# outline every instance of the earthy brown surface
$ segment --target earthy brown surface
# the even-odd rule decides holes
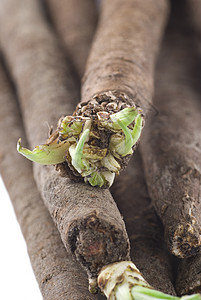
[[[89,101],[95,94],[104,94],[109,91],[117,91],[126,93],[132,99],[134,103],[140,105],[146,113],[151,108],[150,104],[152,99],[153,87],[153,74],[156,57],[167,16],[168,6],[168,1],[164,0],[147,0],[149,1],[133,0],[124,1],[118,0],[102,0],[100,8],[100,18],[96,34],[89,57],[85,74],[83,79],[82,94],[82,101]]]
[[[189,258],[181,260],[179,265],[176,283],[176,287],[178,295],[183,295],[189,293],[201,292],[201,255],[196,255],[196,256]],[[197,40],[195,45],[195,49],[201,50],[201,45],[200,41],[201,33],[201,18],[200,20],[201,12],[201,2],[196,0],[187,1],[187,5],[188,13],[190,19],[192,23],[193,28],[195,31],[195,36]],[[200,70],[199,65],[200,67],[201,55],[200,57],[201,52],[200,51],[196,59],[196,74],[199,80],[200,76]],[[201,96],[198,95],[198,89],[196,89],[196,98],[200,98],[197,100],[201,101]],[[201,112],[200,117],[201,119]]]
[[[64,44],[69,58],[73,63],[75,67],[77,72],[80,77],[84,74],[86,62],[91,44],[96,26],[97,20],[97,8],[94,0],[45,0],[48,9],[52,20],[60,37]]]
[[[176,282],[176,290],[178,294],[179,295],[183,295],[197,293],[197,292],[201,293],[201,258],[200,254],[195,256],[181,260],[178,268],[178,272]]]
[[[117,179],[111,189],[112,194],[116,200],[119,209],[124,217],[131,245],[131,259],[142,273],[144,277],[154,288],[169,294],[175,294],[173,283],[173,273],[171,264],[171,260],[164,245],[162,226],[156,214],[149,197],[144,177],[142,163],[139,151],[136,151],[135,156],[133,156],[127,168]]]
[[[44,22],[37,2],[33,0],[7,0],[2,3],[0,10],[0,38],[4,53],[17,86],[29,143],[32,148],[36,145],[44,142],[47,136],[47,127],[43,124],[55,125],[61,115],[71,114],[73,109],[73,102],[77,97],[76,87],[72,81],[72,77],[68,70],[65,58],[56,39]],[[108,190],[95,189],[87,185],[59,175],[54,166],[46,166],[34,165],[35,179],[44,201],[49,210],[52,217],[60,232],[62,240],[67,249],[71,251],[87,270],[89,276],[95,276],[97,272],[105,263],[129,258],[129,243],[123,220]],[[12,23],[6,18],[12,14]]]
[[[188,12],[188,14],[190,18],[194,28],[195,32],[198,36],[200,39],[201,33],[201,17],[200,19],[201,13],[201,2],[198,0],[186,0],[186,4]]]
[[[88,271],[88,275],[95,276],[102,266],[107,263],[117,261],[128,258],[129,248],[129,244],[123,221],[117,208],[108,190],[106,189],[94,188],[81,182],[76,182],[69,178],[60,177],[53,167],[36,165],[35,170],[35,176],[38,187],[47,206],[60,232],[62,240],[67,249],[71,251],[81,263]]]
[[[98,299],[89,293],[86,273],[82,269],[77,262],[72,259],[71,255],[67,254],[66,250],[61,240],[59,233],[54,225],[50,216],[42,201],[33,179],[31,163],[19,155],[16,150],[16,142],[20,135],[26,144],[25,134],[22,125],[21,117],[14,93],[6,77],[1,63],[0,68],[0,161],[0,171],[10,196],[15,212],[26,242],[31,263],[42,294],[44,299],[50,300],[79,299]]]
[[[28,0],[3,0],[0,7],[0,37],[3,50],[12,73],[13,78],[19,91],[22,110],[24,108],[24,118],[32,124],[32,128],[26,128],[26,133],[32,141],[31,147],[43,143],[48,136],[48,125],[55,125],[61,115],[65,115],[68,112],[73,110],[72,105],[68,103],[78,100],[79,94],[78,87],[74,83],[72,74],[67,65],[66,57],[58,40],[47,23],[45,23],[44,18],[40,9],[40,1]],[[34,114],[27,116],[25,108],[36,111],[38,120]],[[33,106],[31,107],[29,99],[33,100]],[[56,105],[57,111],[54,110]],[[12,15],[12,22],[10,21]]]
[[[201,207],[200,195],[201,189],[200,183],[201,177],[201,162],[200,158],[201,144],[201,112],[200,89],[199,75],[196,71],[198,63],[196,55],[196,46],[193,39],[194,33],[185,13],[185,6],[183,1],[172,2],[179,6],[173,6],[172,20],[160,55],[156,77],[156,91],[154,104],[158,110],[158,115],[154,117],[145,129],[141,144],[141,148],[143,156],[145,171],[150,195],[154,201],[155,208],[163,223],[165,228],[165,237],[170,251],[178,257],[187,257],[200,252],[201,248],[201,235],[200,237],[201,219],[200,215]],[[183,22],[177,21],[182,19]]]

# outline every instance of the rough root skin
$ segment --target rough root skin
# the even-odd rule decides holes
[[[175,230],[171,246],[172,246],[171,251],[174,255],[180,258],[190,257],[191,256],[195,255],[200,252],[201,246],[201,240],[200,235],[197,231],[196,225],[188,223],[186,224],[180,224],[176,230]]]

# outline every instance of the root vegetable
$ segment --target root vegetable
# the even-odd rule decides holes
[[[97,20],[97,8],[94,0],[45,0],[45,2],[51,18],[62,41],[63,41],[65,47],[69,58],[74,65],[80,79],[83,76],[86,62],[91,44],[96,26]]]
[[[60,115],[71,113],[73,105],[73,100],[77,98],[76,87],[72,80],[72,76],[67,69],[66,61],[57,40],[43,20],[38,4],[35,0],[7,0],[2,3],[0,10],[0,29],[0,38],[5,56],[16,84],[19,96],[28,138],[31,148],[36,143],[40,143],[44,138],[46,134],[45,122],[55,125],[55,121]],[[78,181],[73,177],[61,177],[53,166],[46,166],[34,165],[35,180],[45,203],[61,235],[62,240],[67,250],[71,252],[86,269],[89,275],[91,286],[95,289],[97,273],[102,266],[110,262],[129,259],[129,243],[123,220],[108,190],[94,189]],[[67,166],[63,165],[60,169],[68,170]],[[12,24],[7,17],[12,15]]]
[[[199,254],[192,257],[180,260],[177,274],[176,285],[176,290],[179,295],[183,295],[187,293],[201,292],[201,255]],[[196,40],[191,38],[192,42],[194,51],[190,50],[193,52],[198,52],[194,54],[196,61],[196,67],[192,76],[195,79],[198,75],[200,70],[197,64],[200,59],[200,53],[201,47],[200,49],[201,23],[200,19],[201,9],[201,5],[200,1],[193,0],[191,1],[187,1],[187,5],[186,10],[187,8],[189,18],[194,31],[193,36]],[[189,89],[192,95],[191,97],[193,101],[200,101],[200,86],[199,81],[195,88],[195,84],[188,85],[188,89]]]
[[[88,292],[86,275],[77,262],[73,260],[71,255],[67,253],[59,234],[47,210],[44,205],[34,182],[31,164],[18,155],[15,149],[18,136],[22,136],[24,141],[26,140],[18,105],[10,83],[6,76],[2,64],[0,60],[0,103],[1,107],[0,112],[0,147],[1,151],[0,160],[0,171],[10,196],[19,223],[26,242],[31,263],[44,300],[83,299],[97,299]],[[9,129],[9,135],[7,130],[5,128]]]
[[[109,1],[103,0],[100,7],[100,18],[97,30],[87,64],[86,71],[83,79],[82,94],[82,102],[95,100],[99,101],[105,97],[106,99],[112,97],[113,101],[118,100],[119,96],[122,96],[123,100],[131,105],[137,105],[142,108],[145,114],[149,110],[153,92],[153,75],[156,56],[166,21],[168,9],[168,1],[154,1],[150,0],[145,2],[137,0],[130,0],[126,1],[116,0]]]
[[[157,83],[154,104],[157,108],[159,112],[157,116],[153,118],[144,133],[141,146],[145,170],[146,177],[150,194],[154,202],[156,210],[164,225],[165,231],[165,237],[170,251],[175,255],[182,258],[194,255],[201,251],[201,238],[200,234],[201,222],[200,214],[201,208],[200,194],[201,188],[200,184],[201,176],[200,151],[201,147],[201,108],[199,91],[198,87],[199,83],[197,75],[194,71],[197,65],[196,53],[193,40],[194,33],[185,14],[185,6],[182,1],[176,1],[173,6],[173,11],[171,23],[169,28],[159,60],[158,69],[156,76]],[[177,21],[182,19],[182,24]]]
[[[122,2],[118,0],[102,1],[100,22],[89,58],[85,75],[83,80],[82,101],[78,106],[72,117],[66,117],[59,123],[57,131],[53,134],[54,139],[53,146],[49,141],[42,147],[43,153],[52,152],[52,163],[59,162],[67,160],[68,164],[75,174],[82,177],[93,186],[103,187],[112,185],[116,174],[127,165],[129,159],[138,142],[143,126],[143,115],[141,107],[146,114],[149,109],[153,90],[153,74],[155,59],[167,15],[168,5],[166,0],[158,1],[149,0],[146,4],[140,0]],[[54,156],[54,143],[57,143],[59,148],[63,148],[57,161]],[[27,158],[33,159],[39,155],[36,148]],[[26,156],[27,150],[19,146],[20,151]],[[74,127],[81,129],[75,131]],[[44,159],[44,165],[48,161]],[[130,118],[130,122],[125,121]]]
[[[130,163],[126,170],[118,177],[111,189],[111,193],[116,201],[118,207],[124,217],[129,238],[131,246],[131,258],[146,280],[154,288],[165,293],[175,295],[173,284],[173,274],[171,257],[168,254],[164,243],[163,234],[163,229],[160,221],[156,214],[150,199],[148,193],[145,181],[142,163],[139,151],[137,150],[135,154],[131,159]]]

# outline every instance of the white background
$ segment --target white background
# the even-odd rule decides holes
[[[0,244],[0,299],[5,300],[42,300],[42,297],[32,270],[30,262],[28,256],[25,242],[15,216],[13,208],[7,192],[4,185],[2,180],[0,176]]]

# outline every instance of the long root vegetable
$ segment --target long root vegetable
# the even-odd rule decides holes
[[[166,241],[171,252],[175,255],[181,258],[194,255],[201,251],[201,237],[200,233],[201,223],[200,213],[201,209],[200,193],[201,167],[200,153],[201,137],[201,107],[197,74],[192,70],[197,67],[197,62],[193,44],[193,39],[194,33],[185,14],[185,6],[182,1],[176,1],[173,6],[173,11],[171,23],[165,40],[163,49],[160,56],[156,78],[157,82],[154,104],[157,108],[159,112],[157,116],[151,120],[144,133],[141,148],[143,156],[146,177],[150,194],[154,202],[156,210],[164,225]],[[177,22],[182,18],[183,22]]]
[[[144,155],[145,167],[149,172],[148,177],[150,188],[157,209],[163,216],[164,225],[174,226],[174,222],[183,222],[184,231],[178,230],[174,237],[177,238],[174,250],[179,246],[175,254],[193,254],[200,249],[190,248],[194,233],[194,229],[198,231],[200,227],[199,217],[200,207],[199,199],[200,189],[200,166],[199,161],[200,147],[200,113],[201,109],[198,91],[198,81],[194,74],[196,58],[195,54],[192,50],[193,38],[188,41],[186,33],[188,27],[175,29],[175,24],[171,24],[165,39],[157,70],[156,89],[156,103],[159,110],[158,116],[151,120],[151,124],[145,132],[145,144],[142,143],[142,151]],[[153,290],[133,263],[129,262],[121,262],[104,267],[98,277],[99,286],[109,299],[178,299],[178,297],[167,295]],[[200,255],[180,260],[176,285],[177,292],[181,295],[196,293],[201,291],[200,284]],[[149,233],[152,238],[146,242],[146,251],[150,242],[155,244],[154,237],[158,239],[158,234],[154,235],[154,219],[149,216],[144,217],[141,226],[147,226],[141,232]],[[141,234],[131,208],[126,217],[127,221],[128,233],[134,231]],[[141,187],[134,174],[134,179],[129,186],[136,185],[137,191],[132,193],[133,198],[140,196]],[[201,294],[188,295],[179,299],[200,299]],[[126,201],[127,190],[123,184],[122,201]],[[131,255],[136,255],[133,241],[131,236]],[[136,202],[136,214],[141,211],[141,202]],[[177,201],[180,194],[184,193],[182,203]],[[133,168],[132,172],[140,175],[138,168]],[[187,237],[183,240],[182,233],[188,233]],[[143,258],[145,250],[141,249],[140,254]],[[134,235],[135,241],[139,241],[140,237]],[[125,202],[120,208],[125,209],[126,213]],[[144,203],[144,211],[149,210]],[[114,184],[114,195],[120,192],[115,190]],[[154,245],[155,253],[158,249]],[[170,218],[167,224],[168,213]],[[192,55],[189,60],[189,52]],[[188,248],[186,241],[190,244]],[[187,222],[191,222],[189,227]],[[131,229],[128,224],[132,224]],[[182,11],[180,6],[179,13]],[[181,124],[181,128],[177,125]]]
[[[77,98],[76,87],[73,83],[71,75],[68,71],[65,58],[54,36],[45,23],[35,0],[10,0],[6,0],[0,7],[0,27],[0,38],[3,50],[12,74],[17,86],[28,139],[31,147],[36,143],[40,143],[44,139],[46,132],[44,121],[54,125],[57,118],[63,114],[71,114],[73,106],[73,100]],[[94,189],[70,177],[61,177],[53,166],[34,165],[35,179],[44,201],[49,210],[52,217],[60,232],[62,240],[65,246],[80,262],[86,268],[93,288],[96,284],[96,277],[99,270],[107,263],[122,260],[129,259],[129,243],[123,220],[108,190]],[[12,15],[12,24],[6,17]]]
[[[72,116],[68,116],[60,122],[56,131],[46,144],[38,147],[31,152],[19,146],[20,152],[30,159],[37,161],[46,164],[50,163],[54,164],[67,161],[74,174],[82,177],[93,186],[103,187],[112,185],[116,174],[127,165],[129,159],[138,142],[143,126],[143,109],[145,114],[149,110],[153,89],[153,73],[156,54],[164,27],[168,9],[167,0],[162,0],[145,2],[137,0],[124,2],[117,0],[102,2],[101,9],[100,22],[89,58],[83,82],[82,95],[82,101]],[[60,157],[55,155],[55,144],[59,147],[56,150]]]
[[[117,179],[111,189],[111,193],[116,201],[118,207],[124,217],[129,238],[131,246],[131,258],[146,280],[154,288],[165,293],[175,295],[173,284],[173,277],[172,262],[170,257],[167,252],[163,237],[163,231],[161,223],[155,212],[148,193],[145,181],[142,163],[139,151],[137,149],[135,156],[133,156],[128,167]]]
[[[145,297],[151,299],[159,297],[161,299],[177,299],[179,298],[162,293],[162,291],[170,294],[175,295],[173,284],[173,279],[171,261],[167,254],[164,244],[161,225],[152,206],[147,190],[144,178],[141,159],[138,150],[126,170],[121,174],[111,189],[113,195],[116,200],[118,206],[125,219],[128,233],[131,245],[131,256],[132,260],[135,264],[129,261],[118,262],[104,267],[101,271],[98,278],[98,283],[100,288],[109,299],[142,299]],[[199,299],[199,295],[195,296]]]
[[[93,187],[87,186],[83,183],[73,181],[69,178],[59,176],[57,172],[52,167],[44,166],[38,166],[34,168],[35,170],[35,177],[38,187],[47,206],[60,232],[62,240],[68,251],[70,251],[85,268],[89,276],[91,289],[95,288],[96,282],[96,277],[101,268],[112,261],[116,261],[128,259],[129,255],[129,243],[124,223],[120,214],[108,190],[99,188],[95,190]]]
[[[27,245],[28,251],[32,266],[44,300],[59,300],[68,299],[76,300],[97,299],[88,292],[87,281],[85,273],[76,261],[73,260],[71,255],[67,253],[59,234],[47,210],[44,205],[34,182],[31,164],[18,155],[15,149],[18,136],[22,136],[24,141],[26,140],[22,124],[21,116],[14,92],[6,76],[1,61],[0,64],[0,103],[1,107],[0,112],[0,147],[1,151],[0,160],[0,171],[10,196],[19,223]],[[9,135],[7,130],[5,128],[9,129]]]
[[[168,1],[154,1],[150,0],[145,2],[137,0],[130,0],[126,1],[116,0],[109,1],[103,0],[100,7],[100,18],[97,31],[94,40],[87,64],[86,71],[83,79],[82,96],[82,102],[89,101],[94,99],[101,100],[104,96],[107,100],[112,95],[115,102],[122,95],[123,100],[127,103],[130,98],[130,105],[137,105],[143,109],[145,114],[149,110],[153,91],[153,72],[157,53],[167,16],[168,8]]]
[[[192,257],[180,260],[178,269],[177,273],[176,286],[177,293],[180,295],[183,295],[187,293],[201,292],[201,255],[199,254]],[[194,84],[188,84],[188,88],[192,96],[191,97],[193,101],[201,101],[200,92],[200,85],[199,81],[195,86],[195,79],[198,75],[200,71],[199,66],[197,63],[200,59],[201,49],[200,36],[201,38],[201,22],[200,18],[201,10],[201,5],[200,1],[195,0],[191,0],[186,2],[186,8],[188,12],[188,17],[190,18],[193,29],[194,30],[193,34],[194,40],[192,37],[192,43],[194,51],[190,50],[194,53],[194,59],[196,59],[196,67],[193,74],[191,75],[194,79]]]
[[[45,0],[45,2],[51,18],[62,41],[66,49],[69,58],[73,64],[80,78],[83,76],[86,62],[91,44],[96,26],[97,22],[97,9],[96,4],[94,0]]]

